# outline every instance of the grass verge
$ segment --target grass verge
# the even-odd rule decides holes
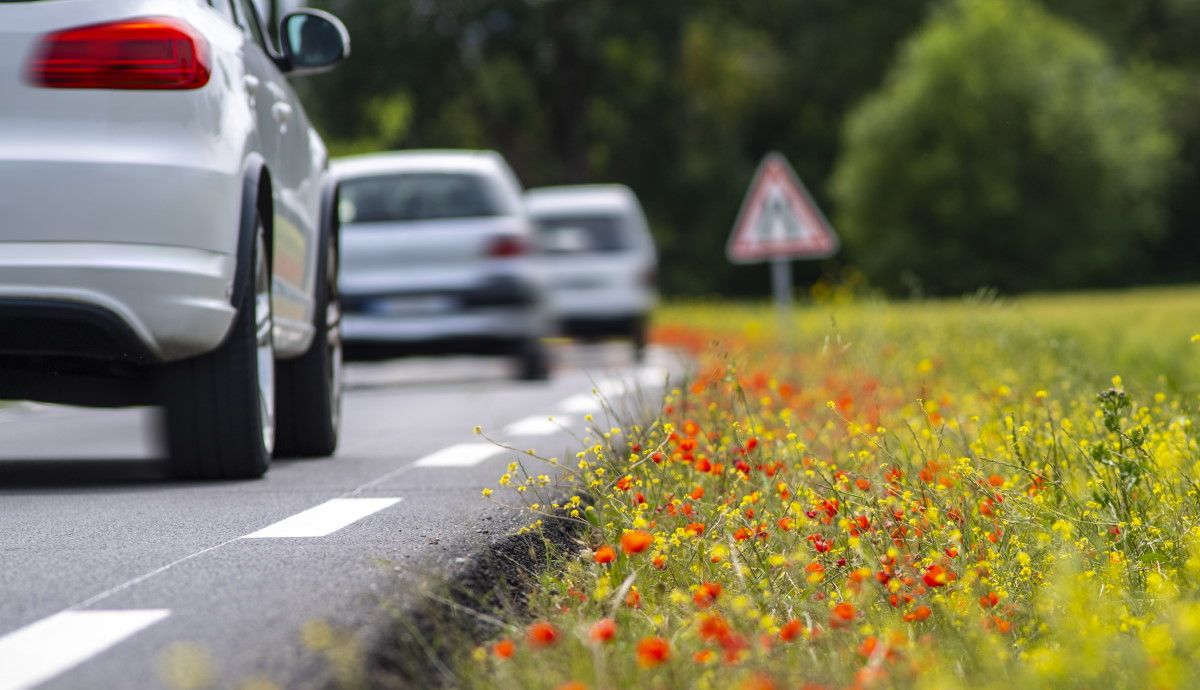
[[[492,615],[495,634],[482,647],[463,643],[440,672],[449,685],[468,688],[854,688],[965,687],[992,688],[1195,687],[1200,684],[1200,452],[1194,420],[1200,387],[1200,291],[1160,290],[999,301],[985,295],[963,301],[890,304],[826,292],[780,334],[768,309],[717,304],[667,308],[658,323],[659,342],[693,350],[700,364],[696,378],[669,395],[656,422],[612,430],[572,462],[566,485],[595,502],[546,500],[535,459],[506,474],[500,484],[542,519],[554,510],[579,529],[585,549],[555,555],[521,604]]]

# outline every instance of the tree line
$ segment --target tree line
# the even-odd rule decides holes
[[[895,293],[952,294],[986,286],[1015,291],[1195,280],[1200,220],[1200,102],[1200,0],[801,0],[327,0],[322,4],[345,20],[353,37],[354,57],[337,71],[305,81],[310,112],[337,153],[428,147],[498,148],[528,186],[617,181],[632,186],[645,205],[661,250],[663,291],[679,295],[762,295],[768,288],[764,270],[727,264],[722,249],[753,171],[766,151],[784,152],[846,240],[844,253],[828,263],[803,266],[799,281],[847,266],[862,268],[871,283]]]

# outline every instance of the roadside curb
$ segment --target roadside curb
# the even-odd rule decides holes
[[[554,564],[555,557],[579,552],[584,544],[578,538],[585,528],[582,523],[564,519],[547,519],[540,529],[501,537],[479,551],[463,559],[440,581],[426,582],[414,596],[415,603],[390,611],[370,640],[366,658],[369,687],[392,688],[430,688],[453,687],[456,680],[451,670],[453,660],[504,629],[502,616],[515,614],[524,618],[527,597],[537,577]]]

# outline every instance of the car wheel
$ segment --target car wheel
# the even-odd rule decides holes
[[[167,365],[161,378],[166,418],[166,437],[172,474],[182,478],[223,479],[257,478],[267,471],[275,439],[275,359],[272,334],[271,278],[262,219],[257,218],[250,270],[241,278],[247,281],[231,331],[222,345],[211,353]]]
[[[338,255],[335,241],[330,237],[317,278],[315,335],[309,350],[298,359],[280,362],[276,382],[276,398],[278,407],[276,457],[322,457],[332,455],[337,448],[341,416],[343,349],[341,337],[341,304],[338,289]]]
[[[631,335],[633,348],[634,359],[639,364],[644,362],[648,343],[648,329],[645,319],[637,319],[634,324]]]
[[[537,338],[520,343],[515,363],[517,378],[523,381],[544,381],[550,379],[550,358],[548,348]]]

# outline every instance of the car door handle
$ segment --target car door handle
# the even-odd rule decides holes
[[[251,75],[245,75],[244,80],[245,88],[250,95],[256,95],[261,83],[260,79],[258,77]]]
[[[272,107],[272,113],[276,121],[281,124],[286,124],[290,119],[293,111],[292,106],[284,102],[275,102]]]

